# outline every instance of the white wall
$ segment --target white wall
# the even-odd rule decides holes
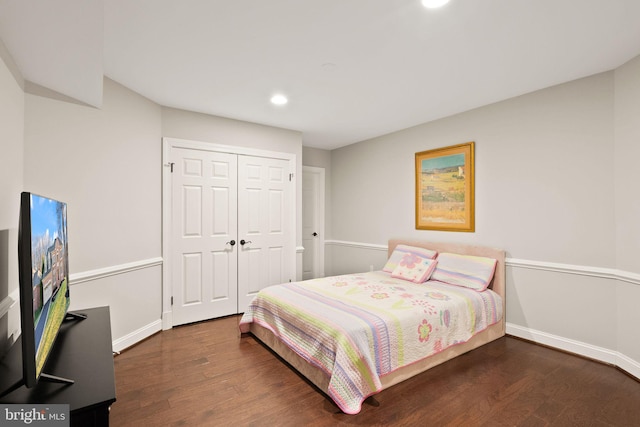
[[[638,147],[637,139],[630,136],[622,142],[616,138],[616,86],[623,80],[636,89],[640,81],[636,65],[615,72],[608,72],[539,91],[335,150],[332,154],[332,242],[328,245],[327,254],[333,261],[334,273],[344,273],[350,266],[343,260],[356,260],[358,269],[365,269],[368,264],[381,269],[386,255],[383,248],[390,237],[408,237],[428,240],[464,242],[504,248],[507,252],[507,312],[508,332],[614,363],[631,358],[629,371],[640,376],[640,341],[628,339],[631,328],[625,322],[635,318],[628,301],[619,301],[617,297],[622,293],[629,297],[640,289],[640,281],[620,285],[617,276],[629,277],[629,263],[640,255],[640,251],[632,247],[624,271],[619,271],[617,233],[619,197],[615,194],[622,184],[626,204],[637,203],[637,185],[627,183],[627,177],[616,178],[616,154],[621,144],[636,145],[634,149],[626,147],[625,159]],[[476,142],[475,183],[476,232],[472,233],[415,230],[414,153],[469,141]],[[638,95],[631,95],[630,105],[628,115],[637,117]],[[639,218],[635,207],[628,220]],[[636,200],[629,202],[628,194],[634,192]],[[638,230],[635,221],[630,229]]]
[[[99,109],[30,94],[25,95],[24,189],[67,202],[68,210],[72,311],[94,306],[111,305],[112,337],[117,343],[139,329],[138,338],[160,329],[161,298],[160,256],[161,249],[161,110],[158,105],[110,80],[105,78],[103,107]],[[132,263],[141,263],[141,268],[129,273],[127,268]]]
[[[10,68],[11,60],[0,41],[0,198],[0,356],[10,344],[10,337],[19,326],[19,311],[17,302],[18,286],[17,253],[17,231],[20,199],[23,183],[23,139],[24,117],[24,96],[21,86],[22,82],[18,80]]]

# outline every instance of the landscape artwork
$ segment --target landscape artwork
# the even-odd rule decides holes
[[[416,229],[450,231],[475,232],[474,203],[474,142],[420,152],[415,154],[416,180]]]

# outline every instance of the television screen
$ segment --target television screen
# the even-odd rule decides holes
[[[65,203],[30,193],[24,192],[21,198],[21,204],[19,234],[19,263],[23,365],[23,381],[27,387],[33,387],[41,375],[46,361],[52,349],[60,327],[67,313],[69,305],[69,284],[67,218],[67,207]]]

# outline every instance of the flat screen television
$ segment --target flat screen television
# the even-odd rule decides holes
[[[27,387],[34,387],[40,378],[57,382],[72,383],[74,381],[43,373],[43,368],[52,350],[62,323],[67,316],[70,303],[67,220],[67,207],[66,203],[24,191],[21,195],[18,248],[20,303],[22,338],[22,352],[23,384]]]

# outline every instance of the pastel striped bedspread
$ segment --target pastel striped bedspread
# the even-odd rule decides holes
[[[241,319],[240,330],[247,333],[252,322],[268,329],[302,358],[323,371],[329,378],[329,387],[325,391],[345,413],[356,414],[367,397],[381,390],[380,378],[399,368],[440,352],[453,345],[467,341],[477,333],[502,319],[502,301],[499,295],[490,290],[479,292],[467,288],[431,281],[419,284],[393,278],[386,272],[371,272],[354,275],[344,275],[273,286],[261,290]]]

